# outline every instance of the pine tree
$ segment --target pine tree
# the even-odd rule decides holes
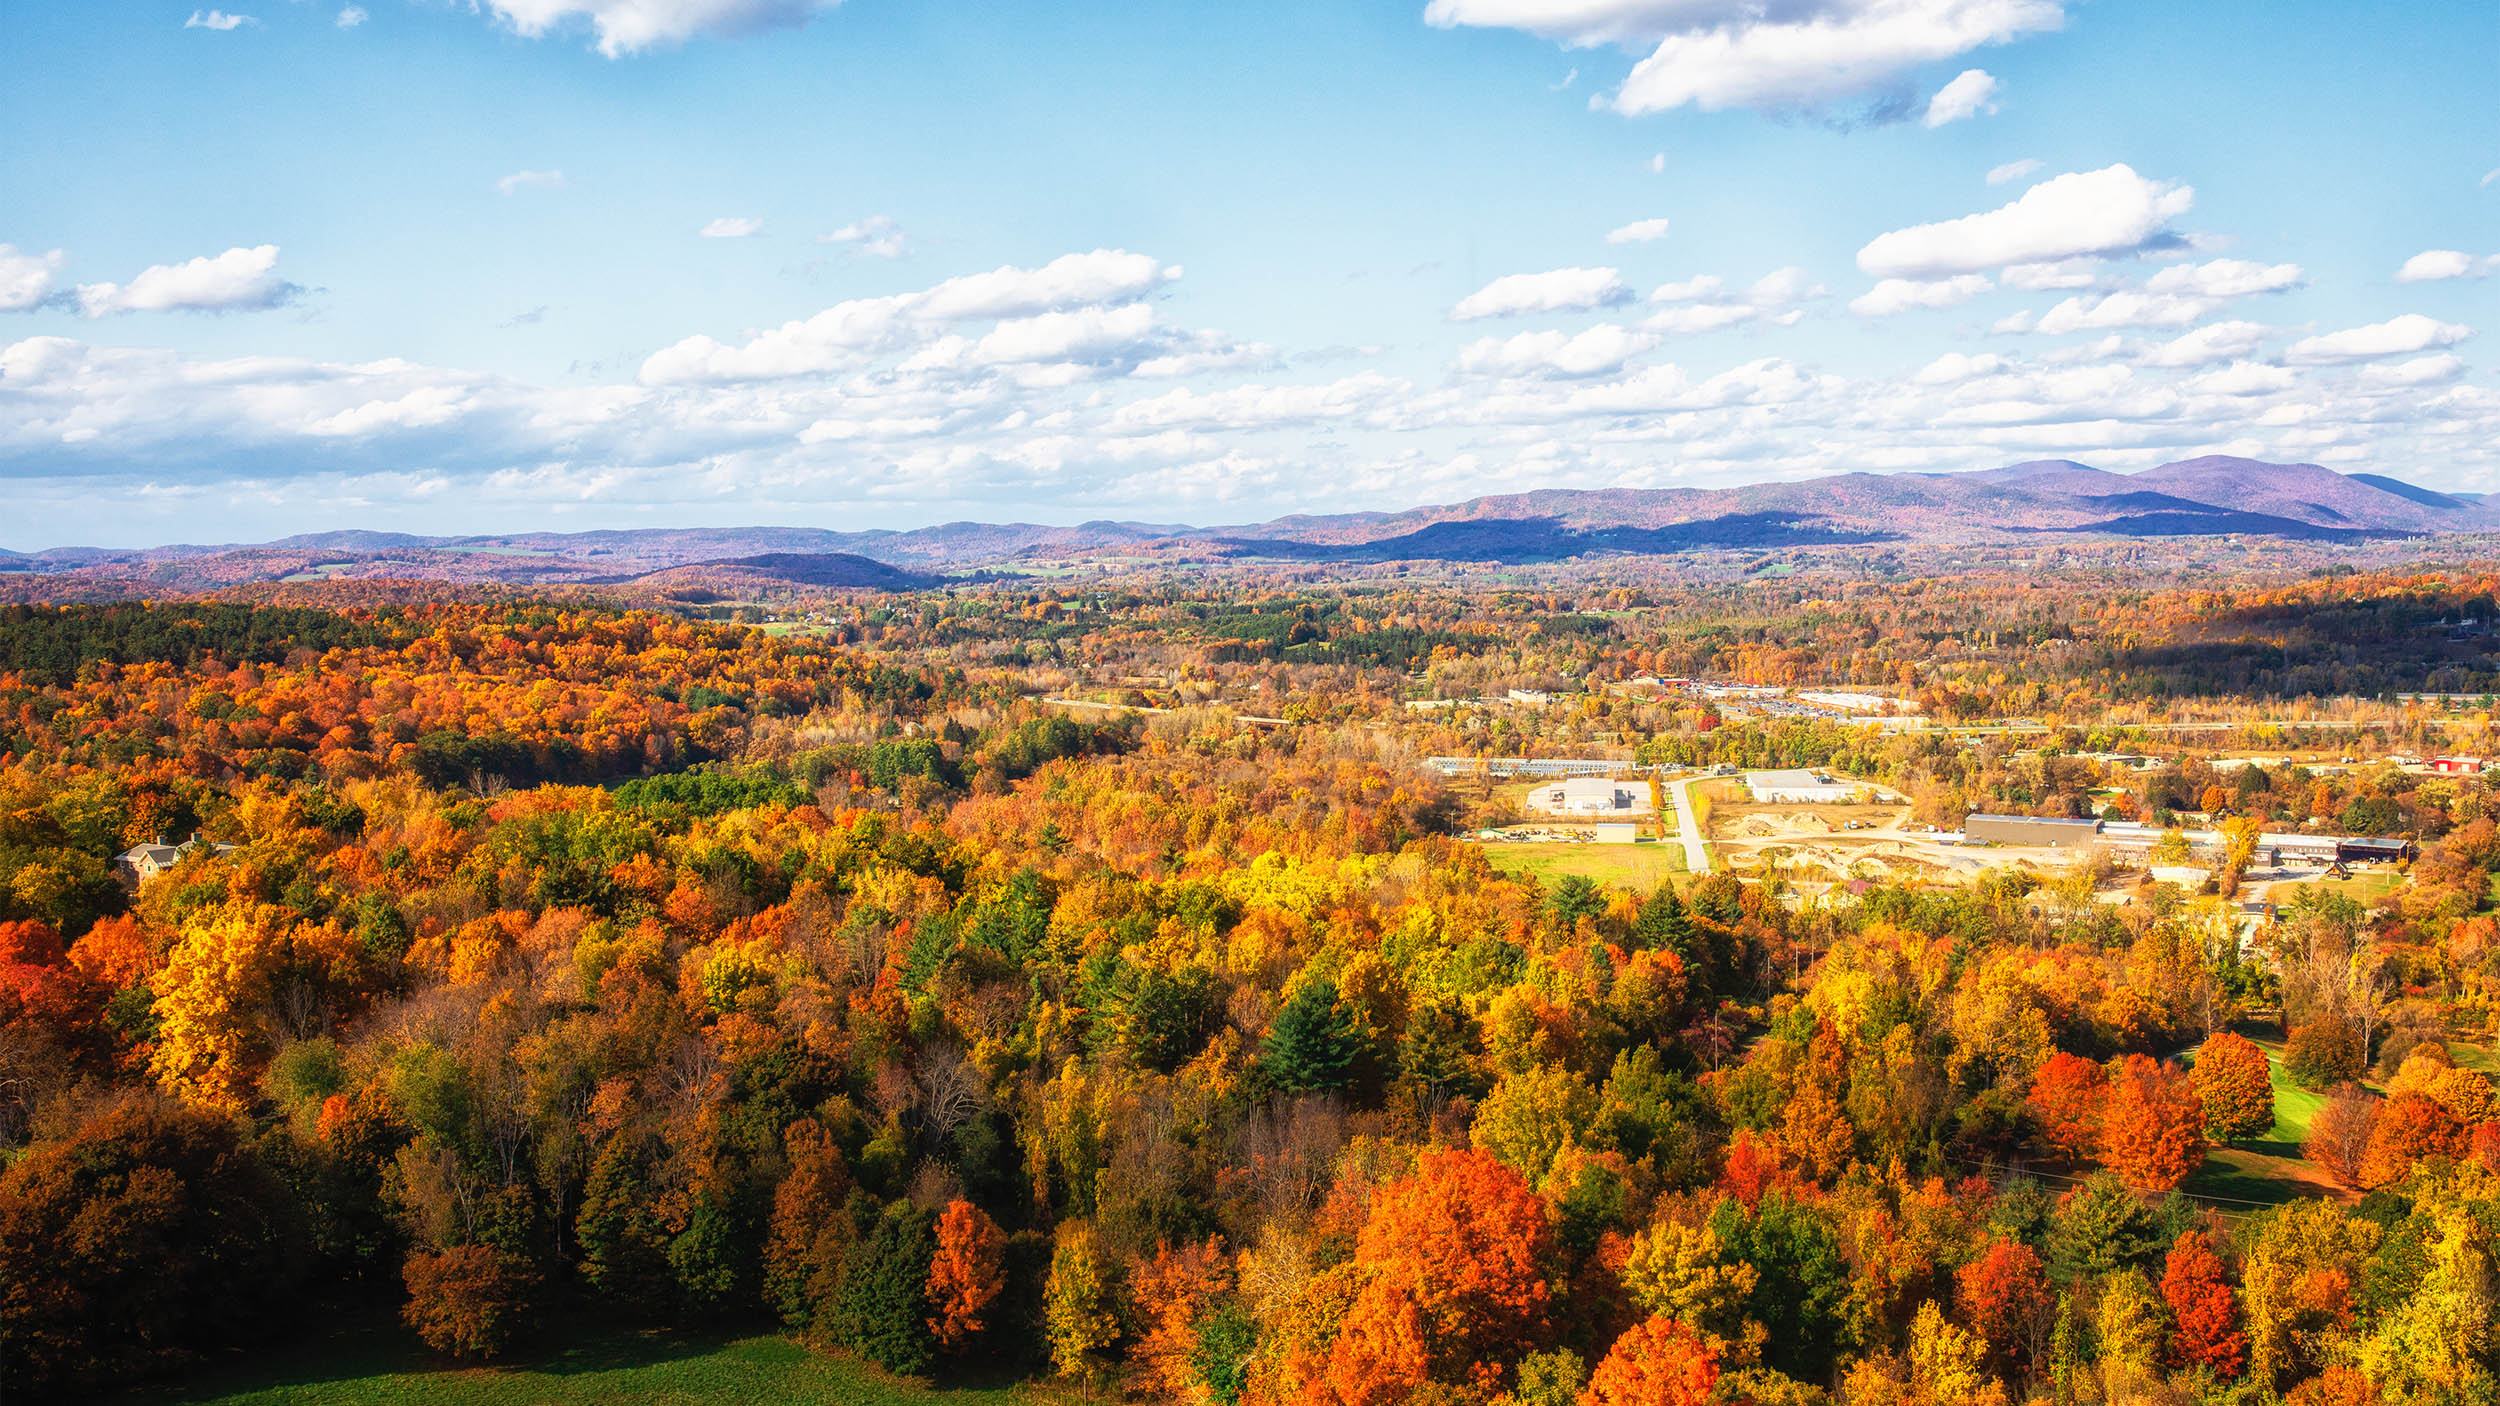
[[[642,1315],[657,1315],[669,1305],[672,1278],[664,1231],[653,1210],[643,1148],[637,1135],[620,1131],[602,1145],[590,1171],[576,1223],[576,1236],[582,1252],[581,1269],[592,1290],[601,1298]]]
[[[1683,958],[1690,955],[1693,936],[1691,919],[1680,897],[1671,885],[1661,885],[1652,898],[1641,906],[1634,930],[1639,945],[1646,948],[1670,951]]]
[[[1307,980],[1276,1015],[1261,1053],[1261,1065],[1273,1085],[1289,1092],[1330,1092],[1346,1088],[1352,1081],[1352,1067],[1358,1046],[1357,1034],[1350,1019],[1338,1006],[1336,987],[1324,977]]]
[[[835,1341],[890,1371],[909,1376],[927,1372],[934,1358],[934,1342],[927,1325],[930,1314],[925,1287],[936,1246],[932,1215],[906,1201],[888,1204],[873,1230],[850,1254],[828,1326]]]

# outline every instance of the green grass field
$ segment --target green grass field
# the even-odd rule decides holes
[[[2327,1100],[2324,1095],[2301,1088],[2287,1076],[2280,1061],[2280,1042],[2258,1041],[2268,1056],[2276,1120],[2263,1136],[2211,1150],[2205,1165],[2181,1188],[2192,1195],[2226,1201],[2272,1205],[2300,1197],[2321,1194],[2320,1180],[2301,1152],[2314,1119]]]
[[[248,1361],[220,1365],[179,1384],[117,1397],[118,1406],[538,1406],[542,1403],[620,1403],[624,1406],[682,1406],[724,1402],[779,1406],[1058,1406],[1077,1397],[1047,1386],[933,1388],[887,1376],[847,1360],[814,1354],[781,1337],[594,1330],[489,1367],[457,1368],[441,1365],[394,1324],[350,1328],[306,1345],[252,1353]]]
[[[1547,880],[1566,875],[1582,875],[1606,884],[1648,892],[1672,875],[1683,873],[1682,847],[1676,843],[1616,844],[1529,844],[1503,843],[1482,846],[1492,864],[1506,873]]]
[[[2462,1042],[2451,1041],[2446,1045],[2457,1066],[2500,1079],[2500,1056],[2491,1049]]]
[[[2363,871],[2346,880],[2321,879],[2274,885],[2267,891],[2267,900],[2281,908],[2292,903],[2300,891],[2313,888],[2340,895],[2366,907],[2405,883],[2405,874],[2387,871]]]

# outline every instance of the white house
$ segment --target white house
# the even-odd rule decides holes
[[[1746,772],[1745,779],[1752,800],[1756,803],[1783,804],[1840,804],[1855,801],[1864,788],[1855,783],[1839,780],[1824,774],[1802,769]]]
[[[1538,785],[1529,792],[1526,803],[1530,809],[1550,815],[1630,817],[1649,810],[1650,798],[1646,782],[1599,777],[1585,777]]]

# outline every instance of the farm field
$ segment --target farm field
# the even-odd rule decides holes
[[[1492,865],[1506,873],[1547,880],[1567,876],[1583,876],[1601,883],[1650,890],[1671,876],[1686,873],[1680,845],[1654,842],[1631,845],[1585,844],[1490,844],[1482,846]]]
[[[647,1406],[726,1401],[822,1406],[1054,1406],[1066,1394],[1040,1385],[938,1389],[883,1374],[845,1358],[813,1353],[782,1336],[593,1330],[561,1346],[521,1352],[493,1366],[451,1367],[427,1353],[392,1323],[361,1325],[302,1346],[204,1372],[180,1388],[142,1389],[114,1399],[115,1406],[528,1406],[594,1403]]]

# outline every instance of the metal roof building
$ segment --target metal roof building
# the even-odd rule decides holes
[[[2094,820],[1982,814],[1971,814],[1965,819],[1964,842],[2059,848],[2075,848],[2089,845],[2098,838],[2101,822]]]

